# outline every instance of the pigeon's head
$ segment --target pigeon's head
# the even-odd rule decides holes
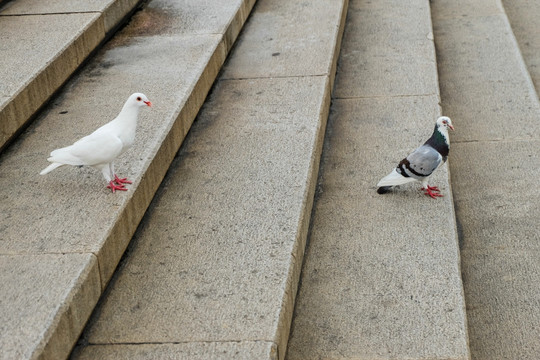
[[[152,104],[144,94],[140,93],[134,93],[128,98],[127,103],[140,107],[145,106],[151,107],[153,105]]]
[[[454,131],[454,127],[453,126],[450,118],[445,116],[442,116],[437,119],[437,125],[438,127],[449,128]]]

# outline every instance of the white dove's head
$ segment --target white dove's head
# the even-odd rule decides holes
[[[152,104],[144,94],[140,93],[135,93],[130,96],[126,102],[126,104],[128,104],[141,107],[143,106],[147,106],[151,107],[153,105]]]
[[[446,116],[442,116],[438,118],[436,123],[438,127],[449,128],[454,131],[454,127],[453,126],[450,118]]]

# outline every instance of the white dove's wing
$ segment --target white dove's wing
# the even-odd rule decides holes
[[[121,154],[123,147],[121,140],[115,135],[97,131],[87,136],[70,146],[52,151],[48,161],[71,165],[86,165],[90,166],[102,164],[108,164]]]

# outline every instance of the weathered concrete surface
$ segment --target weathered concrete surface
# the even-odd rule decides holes
[[[460,166],[453,185],[457,212],[467,216],[466,222],[468,226],[462,229],[464,239],[462,251],[490,249],[496,251],[540,251],[538,215],[540,208],[540,195],[531,190],[540,174],[539,138],[526,141],[520,140],[461,143],[457,144],[453,157]],[[502,180],[499,172],[488,169],[505,164],[505,174]]]
[[[435,94],[434,90],[437,86],[437,75],[433,53],[432,29],[429,21],[413,21],[409,19],[424,18],[429,18],[429,9],[423,1],[410,1],[406,7],[396,5],[396,11],[389,11],[388,7],[391,2],[385,1],[378,1],[366,2],[359,1],[351,3],[348,25],[349,30],[345,33],[344,40],[351,45],[341,50],[338,78],[341,85],[336,90],[335,97],[394,96],[420,94]],[[402,46],[405,40],[408,46]]]
[[[262,340],[279,344],[283,312],[292,313],[293,303],[284,309],[284,299],[293,298],[290,269],[301,268],[294,258],[301,258],[309,217],[310,199],[316,175],[316,166],[322,140],[322,116],[329,101],[327,77],[303,77],[221,82],[206,105],[157,197],[129,251],[129,255],[107,294],[88,333],[88,340],[91,344],[207,341],[214,342]]]
[[[105,36],[103,24],[99,22],[99,13],[86,13],[84,14],[48,15],[46,20],[37,16],[14,17],[0,16],[0,92],[8,97],[2,99],[0,106],[0,146],[4,145],[27,121],[42,104],[55,92]],[[44,27],[45,22],[50,25]]]
[[[223,52],[221,39],[216,35],[190,37],[186,36],[152,38],[148,37],[134,40],[130,37],[115,38],[98,56],[97,61],[89,65],[78,78],[69,84],[66,92],[50,106],[46,114],[21,137],[20,141],[10,148],[1,160],[2,172],[0,187],[11,190],[1,195],[7,218],[0,220],[5,238],[1,251],[12,253],[61,252],[93,252],[99,257],[103,280],[110,277],[130,238],[129,232],[134,231],[148,204],[163,175],[196,114],[197,106],[201,104],[223,58],[213,56]],[[137,140],[133,147],[116,162],[116,170],[122,175],[135,180],[134,186],[130,186],[131,191],[112,194],[106,188],[100,172],[91,168],[63,167],[43,177],[36,177],[37,173],[48,164],[46,159],[50,151],[58,147],[66,146],[110,120],[118,113],[126,98],[134,91],[144,92],[154,103],[154,107],[141,111]],[[164,145],[168,156],[156,156],[167,136],[172,136]],[[35,216],[23,229],[15,218],[21,221]],[[142,176],[151,165],[155,168],[142,180]],[[178,122],[174,123],[181,109],[187,107]],[[22,179],[17,186],[13,185],[13,179]],[[124,39],[132,42],[123,45]]]
[[[322,8],[322,0],[295,9],[296,15],[309,23],[295,23],[300,28],[318,20],[322,11],[336,22],[317,29],[327,41],[316,67],[299,69],[295,59],[285,77],[250,78],[250,69],[239,69],[244,62],[236,58],[247,56],[259,45],[257,36],[245,38],[231,56],[224,74],[234,74],[240,78],[219,81],[199,116],[128,250],[128,255],[113,280],[81,342],[82,354],[91,358],[114,352],[117,344],[141,344],[141,349],[148,349],[147,343],[188,344],[199,351],[207,358],[222,358],[220,347],[237,341],[239,345],[233,358],[266,359],[284,359],[307,232],[330,98],[331,73],[320,74],[320,69],[331,70],[337,56],[336,43],[340,38],[346,1]],[[266,26],[259,13],[271,9],[271,17],[282,22],[268,31],[278,44],[292,44],[292,39],[305,47],[305,40],[292,30],[283,39],[273,34],[283,26],[291,26],[288,1],[271,1],[261,0],[255,10],[244,35]],[[265,344],[263,349],[242,346],[253,341]],[[156,347],[147,351],[148,357],[159,357]],[[170,347],[180,352],[170,356],[183,356],[182,347]],[[271,65],[267,73],[274,73]],[[313,48],[321,49],[318,42]]]
[[[1,9],[3,15],[31,15],[48,14],[94,12],[100,12],[104,9],[113,4],[116,0],[94,0],[90,1],[84,0],[42,0],[38,2],[30,0],[14,0],[16,1],[11,1]]]
[[[171,25],[184,22],[183,17],[169,17],[153,18],[151,12],[141,11],[126,28],[104,47],[79,75],[67,84],[65,89],[43,113],[0,157],[0,207],[3,215],[0,219],[1,238],[0,254],[19,254],[38,255],[46,253],[81,253],[97,257],[100,287],[104,289],[208,92],[254,2],[238,0],[229,3],[226,9],[220,4],[222,20],[213,22],[217,26],[206,34],[185,32],[161,34],[156,24]],[[48,164],[46,158],[51,150],[70,144],[115,117],[125,100],[134,90],[146,93],[155,105],[141,113],[136,144],[116,162],[117,172],[134,180],[128,192],[109,193],[99,172],[94,169],[63,167],[43,177],[37,175]],[[50,343],[58,342],[64,353],[54,359],[67,356],[71,344],[64,343],[63,330],[78,335],[90,313],[80,322],[60,322],[61,312],[55,312],[42,323],[25,322],[20,341],[31,347],[35,345],[23,336],[33,337],[35,333],[52,332],[57,337],[51,338]],[[78,284],[78,274],[68,275],[55,291],[62,292],[74,291],[73,300],[67,299],[63,306],[77,307],[85,302],[96,303],[97,298],[90,299],[69,284]],[[16,312],[17,303],[27,301],[25,292],[19,292],[20,297],[14,297],[3,305],[8,312]],[[164,0],[154,2],[164,6],[170,2]],[[141,31],[147,25],[152,31]],[[171,7],[182,5],[174,2]]]
[[[431,30],[428,1],[401,2],[388,1],[373,3],[367,1],[352,1],[350,7],[338,68],[335,93],[329,121],[308,247],[306,253],[287,357],[289,360],[308,359],[469,359],[465,309],[460,272],[460,260],[447,167],[443,166],[433,175],[432,182],[440,187],[445,197],[434,200],[422,194],[418,184],[403,187],[383,196],[377,194],[375,185],[397,162],[431,135],[434,123],[440,111],[433,42],[426,36]],[[397,55],[403,50],[407,56],[401,60]],[[383,27],[395,30],[382,31]]]
[[[445,113],[452,118],[453,113],[458,114],[458,119],[461,123],[459,131],[455,132],[454,140],[459,141],[486,140],[540,137],[540,129],[538,125],[537,102],[537,95],[523,62],[504,13],[499,15],[437,19],[435,25],[436,34],[447,50],[438,52],[439,67],[459,69],[452,76],[444,78],[444,101],[448,109]],[[479,117],[489,114],[489,120],[479,121]],[[466,83],[468,91],[461,91]],[[498,28],[497,34],[493,32],[493,28]],[[519,115],[519,121],[514,120]],[[438,7],[434,7],[435,14]]]
[[[107,359],[124,360],[134,360],[165,359],[174,360],[178,359],[201,360],[231,360],[229,359],[242,360],[265,359],[277,360],[277,351],[274,343],[259,341],[243,341],[241,342],[225,342],[221,343],[213,342],[192,342],[180,344],[157,344],[117,345],[113,346],[99,345],[94,345],[77,349],[72,357],[81,360]]]
[[[344,17],[343,13],[348,8],[341,5],[343,1],[325,0],[314,0],[309,2],[309,7],[305,2],[289,1],[264,1],[258,4],[257,12],[252,15],[253,20],[247,24],[242,37],[234,49],[238,55],[230,59],[230,66],[226,67],[222,79],[244,78],[326,75],[334,76],[337,58],[331,58],[335,51],[329,52],[329,44],[333,45],[334,50],[340,48],[341,38],[336,38],[336,34],[341,33],[343,24],[340,19]],[[310,10],[310,14],[299,22],[298,17],[305,12],[307,6]]]
[[[528,70],[535,86],[537,93],[540,89],[540,38],[538,34],[540,31],[540,3],[532,0],[503,0],[502,2],[514,34],[519,45],[520,49]]]
[[[0,359],[10,360],[15,359],[60,359],[65,357],[79,336],[80,329],[85,323],[101,293],[101,286],[96,258],[91,254],[45,254],[41,255],[0,255]],[[56,326],[50,326],[53,321]]]
[[[84,0],[42,0],[38,1],[28,0],[15,0],[8,3],[1,10],[0,15],[37,15],[60,14],[87,13],[91,12],[95,13],[99,13],[100,19],[103,23],[104,29],[106,33],[114,29],[122,20],[125,16],[135,9],[141,0],[94,0],[90,1]],[[47,24],[51,19],[43,15],[38,21],[42,24]]]
[[[457,220],[459,224],[464,288],[467,306],[471,353],[473,359],[537,359],[540,352],[540,331],[538,324],[540,317],[540,294],[538,287],[539,239],[540,195],[538,191],[540,168],[539,146],[540,132],[538,125],[540,104],[500,1],[482,1],[487,7],[502,9],[497,13],[486,13],[480,8],[459,9],[462,2],[433,1],[434,30],[439,64],[442,105],[445,113],[453,118],[456,129],[455,141],[450,157],[450,162]],[[439,15],[452,13],[456,16]]]
[[[68,78],[100,43],[105,38],[106,34],[121,22],[123,18],[135,8],[139,0],[105,0],[89,3],[85,2],[47,1],[18,0],[6,3],[0,11],[0,95],[0,139],[0,150],[14,135]]]
[[[538,352],[540,331],[538,331],[540,298],[537,285],[540,280],[539,255],[537,250],[528,250],[498,251],[490,250],[468,250],[463,256],[463,265],[465,288],[467,292],[467,311],[470,321],[471,350],[474,359],[538,359]],[[466,283],[475,284],[474,288]]]

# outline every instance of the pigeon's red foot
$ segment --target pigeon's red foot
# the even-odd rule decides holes
[[[426,188],[422,187],[421,190],[425,190],[424,194],[429,196],[436,200],[437,197],[441,197],[445,196],[439,193],[441,191],[435,186],[430,186],[428,184]]]
[[[114,182],[119,185],[128,184],[132,184],[132,182],[128,180],[126,179],[128,178],[119,178],[115,173],[114,178]]]
[[[113,193],[117,190],[122,191],[127,191],[127,187],[126,189],[123,184],[117,185],[116,186],[112,180],[111,180],[107,186],[107,188],[111,189]]]

